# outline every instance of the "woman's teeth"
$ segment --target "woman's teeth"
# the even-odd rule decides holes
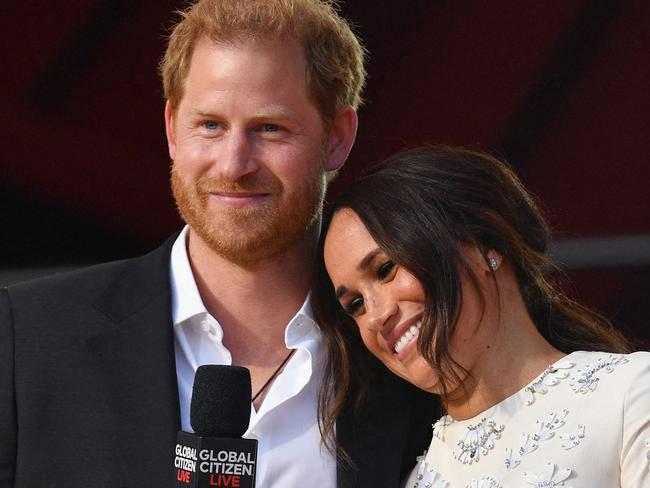
[[[413,325],[407,330],[405,332],[395,344],[394,349],[395,353],[399,353],[411,340],[417,336],[422,325],[422,320],[420,320],[414,325]]]

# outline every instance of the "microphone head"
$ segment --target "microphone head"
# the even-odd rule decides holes
[[[190,412],[190,423],[195,433],[203,436],[214,437],[241,438],[249,425],[251,409],[251,382],[250,373],[247,368],[236,366],[214,365],[205,365],[199,367],[196,372],[194,381]]]

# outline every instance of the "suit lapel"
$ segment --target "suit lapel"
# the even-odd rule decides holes
[[[354,461],[355,467],[351,468],[341,461],[337,463],[337,488],[365,488],[398,487],[401,480],[401,469],[409,425],[409,416],[411,409],[411,396],[405,389],[402,381],[378,369],[359,412],[355,416],[349,409],[337,418],[337,436],[342,446]]]
[[[180,425],[178,392],[175,366],[174,341],[171,314],[171,296],[169,282],[170,253],[174,237],[153,253],[127,263],[122,272],[101,295],[94,305],[114,323],[102,337],[101,343],[95,344],[109,405],[114,423],[115,442],[122,456],[124,476],[129,486],[171,486],[173,451],[177,431]]]

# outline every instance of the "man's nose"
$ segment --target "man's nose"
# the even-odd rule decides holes
[[[222,150],[219,153],[217,162],[217,170],[223,178],[229,181],[236,181],[240,178],[248,174],[255,172],[259,167],[258,163],[254,155],[252,142],[249,135],[243,130],[230,130],[223,142]]]

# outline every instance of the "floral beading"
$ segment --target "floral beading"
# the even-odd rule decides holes
[[[412,488],[448,488],[450,483],[443,479],[440,473],[437,472],[434,468],[429,466],[428,462],[425,459],[426,453],[417,457],[417,461],[419,462],[416,477],[416,481],[412,486]]]
[[[568,370],[574,367],[575,363],[567,361],[565,362],[561,362],[547,367],[538,379],[525,388],[523,392],[524,394],[526,405],[533,405],[535,398],[535,393],[544,394],[548,393],[548,387],[557,385],[561,380],[566,378],[570,375]]]
[[[468,425],[465,439],[458,441],[457,448],[452,451],[452,455],[456,459],[464,464],[471,464],[479,461],[481,455],[485,456],[494,446],[495,441],[499,439],[504,428],[504,425],[498,424],[494,421],[483,418],[477,425]]]
[[[515,450],[508,448],[506,451],[505,467],[509,471],[519,466],[523,457],[537,449],[539,441],[545,441],[552,438],[557,430],[565,425],[565,420],[569,413],[565,408],[560,414],[552,413],[549,415],[546,421],[536,420],[536,429],[531,433],[522,433],[519,439],[519,447]]]
[[[561,447],[566,450],[569,450],[573,448],[578,446],[585,437],[585,426],[580,424],[579,424],[575,433],[570,433],[562,434],[558,437],[563,441]]]
[[[491,477],[483,477],[478,480],[473,480],[464,488],[502,488],[502,486],[495,480]]]
[[[454,423],[454,419],[448,415],[442,417],[432,425],[433,431],[433,436],[442,441],[444,441],[444,431],[446,427]]]
[[[584,369],[580,369],[576,371],[576,376],[571,378],[570,384],[575,393],[580,393],[585,394],[590,391],[593,391],[597,388],[600,378],[595,374],[604,368],[607,373],[611,373],[614,369],[614,367],[628,362],[627,358],[620,356],[610,355],[606,357],[599,357],[594,365],[587,364]]]
[[[553,463],[547,463],[543,468],[541,473],[525,472],[524,471],[523,476],[526,482],[538,488],[549,488],[565,486],[564,481],[572,475],[573,469],[567,468],[558,471],[557,466]],[[567,486],[566,488],[571,488]]]

